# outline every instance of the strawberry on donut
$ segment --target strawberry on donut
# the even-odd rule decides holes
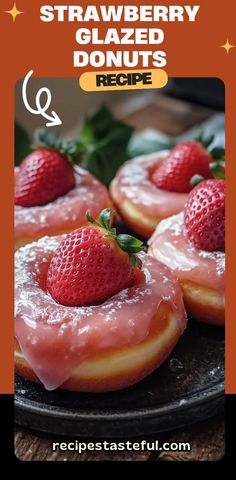
[[[128,161],[121,167],[111,185],[110,190],[113,201],[120,215],[129,226],[135,231],[149,238],[160,221],[183,210],[188,197],[188,194],[192,188],[191,179],[195,174],[207,179],[213,178],[211,169],[219,155],[219,149],[208,152],[207,147],[212,140],[212,138],[204,142],[196,141],[188,141],[177,144],[172,150],[155,153],[138,157]]]
[[[197,319],[212,324],[223,325],[225,316],[224,295],[225,255],[225,179],[211,179],[199,182],[189,194],[185,210],[177,215],[172,216],[160,222],[149,242],[149,253],[164,264],[170,267],[180,282],[183,290],[185,306],[188,313]]]
[[[68,232],[83,224],[87,209],[91,210],[96,218],[102,209],[111,205],[107,190],[103,184],[89,172],[78,166],[73,165],[73,155],[70,144],[67,145],[61,142],[54,145],[50,143],[47,147],[47,141],[44,145],[37,148],[23,160],[19,167],[15,169],[15,240],[16,248],[46,235],[52,236]]]
[[[170,269],[155,259],[141,252],[142,242],[129,235],[116,233],[116,229],[111,227],[111,211],[105,208],[96,221],[87,213],[88,224],[68,234],[56,237],[44,237],[17,250],[15,257],[16,272],[15,277],[15,356],[16,372],[24,377],[41,383],[48,389],[62,388],[70,390],[94,392],[120,389],[136,383],[150,373],[161,364],[170,353],[186,327],[186,318],[181,289]]]

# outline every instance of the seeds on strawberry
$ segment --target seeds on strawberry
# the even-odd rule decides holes
[[[170,152],[166,160],[164,160],[162,164],[155,169],[151,176],[152,182],[159,188],[174,192],[183,193],[188,193],[191,189],[191,178],[195,175],[199,175],[206,179],[213,178],[212,172],[210,170],[210,162],[212,162],[212,157],[204,147],[199,143],[195,141],[187,141],[176,145]]]
[[[47,281],[47,289],[55,300],[61,304],[71,306],[80,306],[100,304],[123,289],[130,287],[142,279],[144,274],[140,272],[141,264],[141,260],[135,255],[142,249],[142,242],[128,235],[116,235],[116,230],[111,227],[111,221],[112,213],[108,208],[101,212],[98,222],[93,219],[88,212],[87,218],[91,225],[80,228],[69,234],[63,239],[53,257],[48,270]]]
[[[225,180],[220,180],[212,179],[200,183],[190,192],[185,213],[185,223],[189,238],[197,248],[208,251],[224,251],[225,247]]]
[[[75,186],[75,178],[73,169],[66,155],[64,155],[54,149],[42,148],[37,150],[36,150],[24,159],[20,166],[16,176],[15,187],[15,204],[25,207],[28,207],[44,205],[55,200],[60,196],[64,195]]]

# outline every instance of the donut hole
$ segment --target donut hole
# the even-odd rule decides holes
[[[41,262],[39,266],[38,264],[37,267],[35,274],[35,284],[37,287],[48,295],[50,295],[47,289],[47,276],[50,263],[50,259],[49,261]]]

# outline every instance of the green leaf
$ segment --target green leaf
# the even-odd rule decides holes
[[[215,135],[213,134],[209,136],[204,139],[202,139],[200,143],[207,149],[208,149],[208,148],[213,141],[215,137]]]
[[[136,238],[130,235],[126,234],[119,234],[116,239],[118,244],[119,245],[121,249],[128,253],[137,253],[141,250],[143,246],[143,242]]]
[[[224,179],[225,177],[225,162],[223,161],[215,161],[217,162],[212,162],[210,165],[210,169],[214,176],[214,178],[219,179]]]
[[[88,222],[100,228],[105,228],[105,233],[104,238],[112,238],[124,252],[128,253],[128,257],[129,265],[134,268],[141,268],[142,264],[141,260],[135,254],[141,251],[143,247],[143,242],[136,238],[130,235],[126,234],[116,234],[116,228],[111,228],[112,212],[110,209],[106,208],[99,213],[98,221],[94,220],[89,209],[86,213],[86,218]]]
[[[225,149],[221,147],[214,147],[210,152],[211,156],[216,160],[225,160]]]
[[[79,163],[80,150],[76,144],[75,140],[69,139],[64,140],[60,138],[60,137],[50,130],[45,128],[41,129],[37,129],[34,134],[34,148],[36,149],[40,147],[46,148],[50,148],[56,150],[62,154],[66,155],[71,161],[75,163]]]
[[[129,254],[128,259],[130,267],[135,268],[140,268],[141,270],[142,266],[142,262],[141,260],[137,255],[133,254]]]
[[[34,144],[35,148],[41,147],[45,148],[43,147],[58,149],[59,146],[61,142],[59,138],[54,132],[49,129],[43,128],[39,128],[41,129],[36,129],[34,133]]]
[[[87,222],[93,224],[91,225],[95,225],[99,227],[102,226],[93,218],[90,210],[87,210],[86,213],[86,218]]]
[[[168,150],[174,147],[177,142],[173,139],[162,139],[159,133],[150,132],[152,133],[147,132],[143,132],[135,133],[132,137],[129,143],[128,148],[128,154],[129,158],[133,158],[140,155],[144,155],[156,152],[163,150]]]
[[[200,175],[197,174],[193,176],[190,181],[191,186],[193,186],[193,187],[197,185],[201,182],[204,181],[204,177]]]
[[[111,225],[112,213],[110,209],[108,208],[107,208],[103,210],[102,211],[99,216],[99,221],[104,228],[108,230],[111,230]]]
[[[216,135],[212,134],[207,137],[205,136],[204,138],[204,131],[202,127],[201,127],[198,133],[193,139],[194,140],[199,143],[206,149],[208,149],[208,148],[213,141],[215,137],[215,136]]]
[[[80,134],[80,138],[83,143],[92,139],[100,140],[103,139],[104,135],[111,131],[111,129],[115,126],[117,122],[114,118],[110,110],[103,104],[99,109],[93,112],[87,114],[83,123]]]
[[[19,165],[24,158],[31,152],[31,148],[30,139],[27,133],[21,125],[16,122],[15,125],[15,165]]]
[[[110,110],[107,107],[103,106],[95,112],[86,116],[78,139],[76,143],[78,153],[77,158],[77,162],[81,163],[84,167],[98,178],[103,184],[108,185],[114,177],[118,169],[128,158],[127,148],[133,129],[129,126],[114,117]]]

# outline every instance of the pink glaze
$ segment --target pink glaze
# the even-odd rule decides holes
[[[180,212],[184,207],[189,194],[177,193],[157,188],[150,179],[150,171],[153,171],[167,156],[169,152],[167,151],[163,151],[159,152],[137,157],[125,163],[118,171],[115,182],[112,186],[111,190],[112,196],[117,205],[121,204],[124,199],[128,199],[142,213],[150,217],[156,217],[165,218],[169,216]]]
[[[76,187],[67,193],[67,194],[44,206],[28,207],[15,206],[15,239],[16,243],[26,239],[35,239],[45,235],[53,235],[71,230],[84,223],[86,210],[90,209],[94,218],[98,215],[102,209],[109,206],[109,198],[107,190],[93,175],[79,167],[75,167],[77,173],[76,178]]]
[[[173,277],[170,269],[145,254],[141,254],[145,277],[143,283],[121,291],[110,299],[100,305],[88,307],[66,307],[55,302],[45,289],[46,276],[50,260],[54,252],[63,236],[58,237],[45,237],[18,250],[15,255],[15,333],[24,356],[47,390],[53,390],[65,382],[71,376],[73,369],[85,359],[109,347],[119,348],[124,345],[137,344],[146,338],[149,332],[151,320],[159,305],[162,300],[167,301],[177,315],[181,333],[185,329],[186,319],[180,286]]]
[[[177,215],[173,216],[162,221],[157,227],[153,235],[149,240],[149,253],[172,269],[180,280],[185,280],[205,286],[223,293],[224,289],[225,259],[225,252],[209,252],[198,249],[189,241],[184,224],[184,213],[182,212]]]

